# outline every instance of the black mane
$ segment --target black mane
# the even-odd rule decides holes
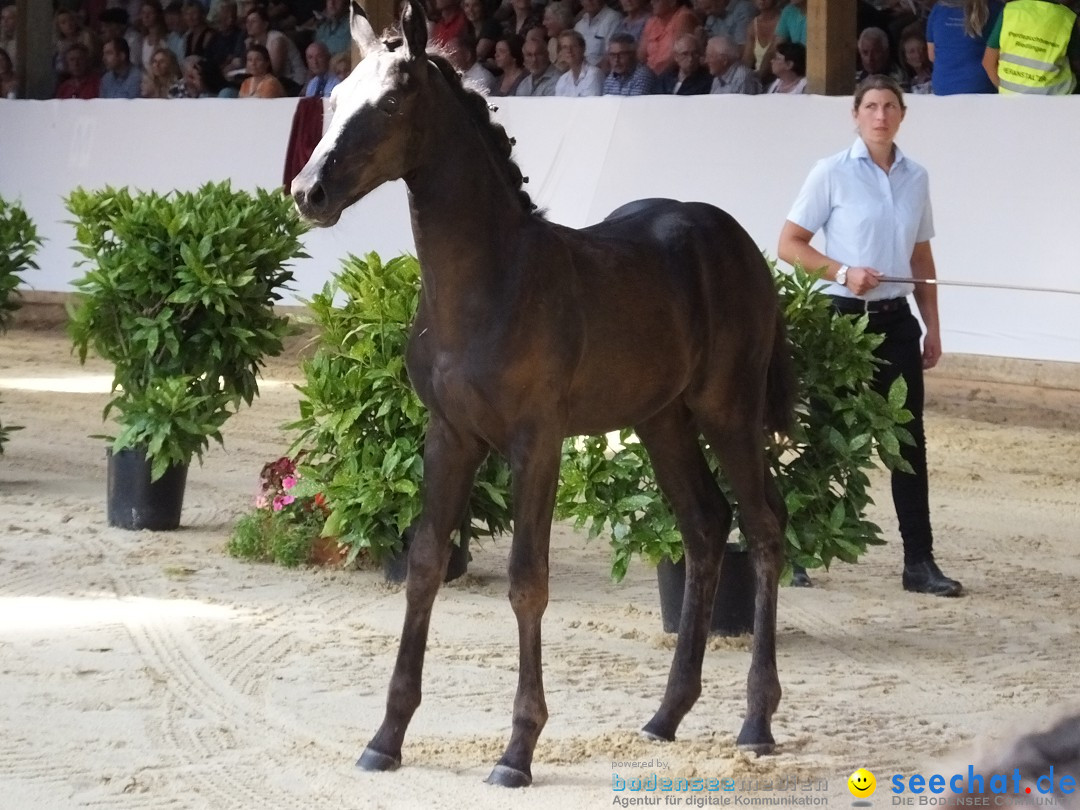
[[[464,85],[458,72],[443,55],[435,53],[427,53],[428,59],[439,71],[455,94],[477,125],[477,129],[491,149],[497,163],[511,185],[517,192],[518,199],[526,212],[541,216],[530,196],[523,188],[524,178],[519,167],[512,157],[513,142],[503,127],[492,119],[487,98]]]

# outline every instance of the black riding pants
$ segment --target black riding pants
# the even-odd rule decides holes
[[[908,306],[898,310],[878,313],[870,312],[868,331],[884,335],[883,343],[875,350],[875,356],[885,362],[876,371],[871,387],[885,397],[893,381],[902,374],[907,384],[907,398],[904,406],[914,415],[912,421],[905,425],[915,440],[915,445],[901,444],[901,454],[911,466],[913,473],[893,471],[891,478],[893,501],[904,546],[905,565],[933,559],[933,538],[929,512],[927,463],[923,418],[924,392],[920,325]]]

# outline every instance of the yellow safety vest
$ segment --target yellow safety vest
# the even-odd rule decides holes
[[[1002,20],[998,71],[1001,94],[1065,95],[1071,93],[1076,85],[1076,79],[1070,67],[1066,52],[1076,20],[1076,14],[1064,6],[1042,0],[1014,0],[1005,5]]]

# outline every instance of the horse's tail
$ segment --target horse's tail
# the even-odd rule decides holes
[[[774,342],[767,372],[765,413],[764,426],[769,432],[788,433],[792,425],[796,396],[796,378],[791,348],[788,339],[786,326],[782,310],[778,305],[776,310]]]

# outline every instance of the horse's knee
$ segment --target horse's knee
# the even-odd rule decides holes
[[[549,590],[548,579],[548,570],[546,565],[541,566],[516,565],[511,563],[509,573],[510,586],[509,593],[509,601],[516,615],[527,615],[542,611],[547,607]]]

